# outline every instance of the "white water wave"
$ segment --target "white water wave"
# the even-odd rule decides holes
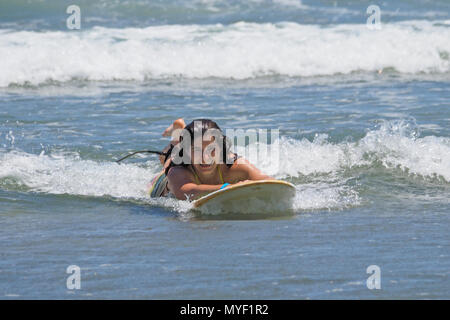
[[[338,209],[361,204],[356,185],[341,174],[346,170],[361,166],[376,166],[380,164],[387,169],[399,169],[414,175],[435,178],[450,182],[450,139],[445,137],[428,136],[419,138],[418,133],[409,121],[390,121],[381,125],[379,129],[369,131],[360,141],[333,143],[328,141],[325,135],[319,135],[314,141],[285,138],[280,139],[280,154],[270,156],[283,156],[276,167],[272,166],[270,161],[256,163],[263,171],[280,179],[291,177],[297,178],[310,177],[307,182],[297,182],[297,191],[294,206],[294,210]],[[185,212],[191,208],[189,202],[170,199],[155,200],[147,195],[148,184],[160,169],[159,165],[154,159],[143,165],[83,160],[75,153],[61,153],[36,155],[16,150],[0,152],[0,153],[0,184],[1,188],[14,189],[18,185],[32,191],[53,194],[64,194],[80,196],[107,197],[145,201],[152,205],[167,207],[176,211]]]
[[[333,143],[326,134],[317,134],[313,141],[304,138],[300,140],[282,137],[279,142],[279,154],[271,154],[271,160],[264,159],[258,160],[258,166],[264,171],[279,178],[304,176],[322,174],[329,174],[334,175],[348,169],[364,166],[375,166],[380,164],[387,169],[399,169],[409,174],[431,178],[435,178],[450,182],[450,138],[446,137],[431,136],[419,137],[418,126],[407,120],[384,121],[377,129],[368,131],[364,137],[358,141]]]
[[[244,79],[274,75],[297,77],[344,74],[360,71],[372,72],[389,68],[402,73],[447,73],[450,69],[449,59],[450,51],[450,29],[446,23],[425,21],[408,21],[395,23],[383,24],[380,31],[369,30],[365,24],[346,24],[325,26],[296,24],[292,22],[276,23],[250,23],[240,22],[229,25],[167,25],[144,28],[133,28],[115,29],[99,27],[83,31],[71,32],[48,31],[42,32],[0,30],[0,86],[31,84],[35,85],[53,81],[63,82],[75,79],[98,81],[130,80],[135,81],[176,77],[205,79],[209,78]]]

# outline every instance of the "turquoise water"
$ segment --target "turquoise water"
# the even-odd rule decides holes
[[[149,2],[145,1],[79,2],[84,18],[81,31],[65,30],[65,6],[58,2],[11,1],[0,4],[0,67],[0,241],[0,297],[4,299],[111,299],[187,299],[280,299],[399,298],[409,299],[450,298],[449,268],[450,150],[449,3],[441,0],[425,5],[415,1],[393,1],[381,6],[383,28],[379,31],[367,30],[364,2],[254,1]],[[260,159],[254,163],[268,174],[293,183],[297,190],[291,214],[255,216],[233,214],[214,216],[194,214],[188,202],[169,199],[148,199],[146,185],[161,168],[155,157],[137,157],[118,166],[114,161],[131,150],[163,148],[169,141],[160,134],[178,116],[190,120],[202,117],[214,119],[224,129],[279,129],[280,153],[270,156],[279,160],[275,165]],[[67,267],[72,264],[81,267],[81,290],[67,289]],[[368,290],[366,268],[376,264],[381,270],[381,290]]]

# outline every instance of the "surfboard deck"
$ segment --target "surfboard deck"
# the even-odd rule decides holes
[[[229,212],[242,213],[255,213],[287,210],[292,208],[292,204],[295,194],[295,187],[291,183],[279,180],[261,180],[259,181],[250,181],[236,185],[232,185],[220,190],[215,191],[193,201],[193,208],[201,210],[202,212],[211,214]]]

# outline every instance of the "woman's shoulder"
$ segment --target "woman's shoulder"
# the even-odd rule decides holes
[[[228,170],[229,175],[239,179],[240,180],[256,180],[271,179],[271,177],[267,175],[262,173],[258,168],[245,158],[238,158],[234,163]]]
[[[170,178],[182,176],[191,177],[193,178],[194,176],[191,170],[190,171],[187,167],[181,166],[173,166],[171,167],[170,167],[167,173],[167,177]]]
[[[234,162],[229,168],[232,170],[241,170],[246,168],[244,167],[251,165],[251,163],[246,159],[242,157],[238,157]]]
[[[235,181],[239,181],[243,179],[247,179],[249,170],[250,170],[250,162],[244,158],[240,157],[238,157],[231,166],[223,165],[220,167],[223,169],[230,180]]]

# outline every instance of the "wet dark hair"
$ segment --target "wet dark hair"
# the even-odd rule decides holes
[[[222,134],[223,135],[222,131],[218,125],[217,124],[217,123],[209,119],[195,119],[190,123],[183,128],[190,132],[191,138],[191,142],[193,142],[194,136],[194,130],[200,127],[195,128],[195,124],[201,123],[202,137],[208,129],[218,129]]]
[[[204,134],[210,129],[217,129],[222,136],[223,141],[222,148],[222,161],[230,167],[232,166],[237,157],[235,153],[231,160],[229,156],[231,145],[227,138],[223,133],[221,129],[217,124],[217,123],[209,119],[195,119],[183,128],[189,133],[191,145],[192,146],[194,145],[194,141],[195,131],[201,130],[201,137],[203,138]],[[189,160],[188,164],[183,162],[179,164],[175,164],[172,162],[166,170],[166,175],[171,167],[180,166],[187,167],[192,164],[192,162],[188,154]],[[180,158],[183,158],[183,148],[179,152]],[[167,153],[171,154],[175,146],[172,146]],[[183,136],[180,136],[180,144],[183,140]]]

